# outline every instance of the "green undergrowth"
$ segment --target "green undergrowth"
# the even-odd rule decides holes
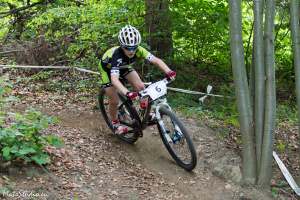
[[[201,120],[205,120],[210,119],[210,122],[215,121],[211,126],[213,127],[218,127],[218,123],[221,126],[226,126],[230,127],[239,128],[239,116],[236,104],[236,100],[233,98],[207,97],[204,102],[200,102],[199,99],[200,96],[193,96],[195,95],[176,93],[173,92],[169,94],[168,101],[173,107],[183,113],[184,115],[197,118]],[[277,125],[280,123],[286,123],[290,125],[296,125],[297,121],[297,112],[296,108],[295,103],[291,102],[279,102],[277,105],[277,109],[276,113],[277,119],[276,118]]]
[[[198,99],[200,97],[186,94],[174,93],[173,92],[169,94],[168,100],[172,107],[173,108],[181,113],[185,116],[195,118],[212,129],[213,129],[217,137],[221,140],[234,146],[234,148],[241,150],[242,140],[240,131],[237,107],[234,99],[225,99],[214,97],[209,97],[201,104]],[[293,153],[298,149],[297,136],[296,126],[298,121],[297,116],[296,106],[287,102],[279,102],[277,106],[276,131],[275,135],[274,148],[276,152],[289,154],[290,156],[295,154]]]
[[[42,70],[35,73],[27,74],[23,74],[16,78],[16,83],[25,84],[31,87],[34,91],[38,91],[40,92],[44,91],[53,92],[58,92],[64,94],[68,92],[81,93],[81,92],[86,93],[95,93],[99,87],[99,85],[96,76],[84,76],[84,74],[72,71],[46,70]]]
[[[40,165],[47,164],[51,162],[49,154],[44,150],[48,146],[60,147],[63,145],[63,141],[58,137],[52,134],[44,133],[49,126],[57,122],[57,118],[47,116],[40,112],[31,108],[26,110],[24,113],[15,112],[11,110],[11,104],[13,100],[15,102],[19,100],[12,94],[13,84],[11,84],[7,76],[2,76],[0,79],[0,147],[1,151],[0,156],[1,160],[9,161],[22,160],[26,162],[33,162]]]

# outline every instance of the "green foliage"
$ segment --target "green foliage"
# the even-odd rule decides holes
[[[281,198],[278,198],[280,193],[281,193],[281,189],[283,189],[283,188],[288,190],[292,190],[288,185],[288,183],[284,180],[278,180],[277,182],[276,180],[276,185],[272,186],[271,189],[271,193],[273,197],[273,198],[278,199],[284,198],[281,195]]]
[[[238,113],[235,101],[231,98],[224,98],[208,97],[203,104],[198,101],[199,96],[194,96],[183,94],[176,93],[169,96],[169,100],[170,104],[183,112],[188,115],[195,115],[201,118],[211,118],[216,119],[222,121],[226,125],[231,125],[235,127],[239,127]],[[227,91],[232,91],[232,89],[224,86],[220,89],[219,93],[230,97],[234,97],[233,93]]]
[[[22,20],[24,27],[21,34],[21,40],[36,42],[40,36],[44,36],[48,44],[54,49],[55,55],[52,62],[65,61],[69,64],[91,68],[96,70],[99,62],[99,56],[103,54],[106,49],[117,44],[117,35],[119,28],[128,23],[138,27],[144,37],[142,41],[144,46],[147,46],[145,36],[149,35],[149,31],[145,27],[145,2],[141,0],[110,0],[96,1],[92,0],[76,1],[57,0],[45,5],[41,5],[22,12],[23,16],[28,16]],[[196,84],[200,79],[196,75],[189,83],[185,80],[190,80],[191,73],[185,73],[198,69],[202,74],[229,82],[232,81],[229,46],[228,3],[224,0],[219,1],[215,0],[180,0],[169,2],[172,19],[171,25],[173,36],[174,56],[173,62],[182,79],[180,87],[201,89],[202,83]],[[276,59],[279,89],[294,88],[294,76],[291,57],[291,42],[289,30],[289,10],[286,2],[277,3],[277,13],[275,22],[276,42]],[[243,38],[246,57],[249,67],[251,63],[252,41],[253,3],[245,0],[242,4],[243,20]],[[13,39],[14,35],[18,30],[10,21],[14,21],[16,16],[11,15],[0,19],[0,41],[8,36]],[[9,11],[8,1],[16,7],[26,6],[27,1],[9,0],[1,1],[0,12]],[[33,0],[29,3],[38,2]],[[150,33],[159,35],[160,33]]]
[[[171,94],[170,94],[168,99],[170,104],[175,107],[179,108],[192,107],[196,107],[200,104],[198,103],[197,102],[197,98],[194,98],[187,94],[173,93]]]
[[[171,7],[173,18],[177,20],[173,24],[173,28],[174,30],[173,35],[174,47],[176,48],[175,55],[177,59],[183,59],[202,63],[213,64],[218,63],[223,65],[228,63],[229,59],[228,30],[228,10],[227,1],[220,1],[190,0],[188,1],[176,1],[172,2]]]
[[[7,35],[9,30],[8,27],[9,20],[8,19],[4,19],[2,20],[1,18],[0,23],[0,27],[3,27],[1,28],[0,29],[0,41],[4,39]]]
[[[54,71],[41,71],[29,77],[30,80],[35,81],[41,81],[49,79],[54,73]]]
[[[280,190],[279,189],[278,187],[272,187],[271,189],[271,193],[274,198],[277,198]]]
[[[56,44],[60,43],[60,53],[66,55],[66,59],[73,61],[72,64],[97,68],[98,63],[97,54],[101,54],[111,46],[117,44],[117,34],[119,29],[125,24],[129,23],[136,25],[142,21],[135,15],[140,15],[143,5],[143,1],[134,1],[129,0],[125,1],[120,0],[116,1],[107,0],[99,2],[91,1],[86,1],[84,5],[80,6],[70,4],[64,1],[54,4],[45,12],[28,22],[26,31],[23,35],[24,39],[32,39],[44,34],[49,43]]]
[[[12,87],[5,78],[1,77],[0,80],[0,96],[1,110],[0,117],[1,115],[0,128],[0,142],[1,154],[4,160],[9,160],[22,159],[28,162],[32,161],[40,165],[49,163],[50,161],[49,155],[43,149],[48,145],[59,147],[63,145],[61,139],[56,136],[52,135],[44,135],[40,133],[45,129],[48,128],[49,124],[56,123],[58,119],[51,117],[45,116],[40,112],[32,109],[28,110],[23,114],[17,113],[7,112],[5,107],[8,103],[7,99],[10,91]]]
[[[284,103],[279,103],[277,106],[277,115],[278,123],[281,122],[286,122],[291,124],[296,125],[298,121],[297,110],[296,106],[290,105],[289,102],[282,102]]]
[[[285,142],[281,140],[277,140],[279,141],[276,141],[276,149],[281,153],[282,153],[286,150],[286,146],[287,147]]]
[[[184,94],[175,93],[171,93],[169,101],[172,105],[178,109],[182,110],[185,114],[190,115],[196,115],[200,117],[200,118],[205,117],[221,120],[225,125],[231,125],[238,128],[239,126],[238,116],[239,116],[236,105],[235,100],[231,98],[223,98],[209,97],[205,100],[204,104],[199,104],[198,97]],[[292,125],[296,125],[298,121],[297,110],[295,105],[293,106],[288,103],[290,102],[279,102],[277,106],[277,123],[288,123]],[[234,97],[233,88],[226,86],[222,86],[218,92],[219,94],[235,98]]]
[[[57,119],[42,115],[40,112],[32,110],[27,110],[24,115],[17,113],[12,114],[8,117],[14,122],[7,124],[4,128],[0,130],[0,145],[2,148],[2,155],[5,160],[13,160],[17,158],[21,158],[28,162],[33,161],[39,164],[46,164],[50,162],[49,156],[44,150],[45,146],[48,145],[59,147],[62,145],[62,141],[58,137],[50,135],[45,136],[41,135],[41,131],[47,128],[49,124],[54,123]]]

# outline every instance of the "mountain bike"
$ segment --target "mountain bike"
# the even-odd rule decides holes
[[[148,105],[146,109],[140,109],[136,101],[132,101],[122,94],[118,94],[120,101],[118,107],[118,117],[121,124],[128,127],[128,133],[116,136],[128,143],[132,144],[136,142],[138,138],[143,136],[143,130],[152,125],[157,125],[160,136],[167,150],[178,165],[188,171],[190,171],[194,169],[197,163],[197,155],[192,141],[185,126],[175,114],[170,106],[167,102],[167,84],[171,82],[166,78],[150,84],[143,90],[139,92],[139,97],[147,99]],[[98,97],[100,110],[109,128],[113,131],[113,126],[108,111],[108,97],[105,93],[105,89],[103,86],[100,90]]]

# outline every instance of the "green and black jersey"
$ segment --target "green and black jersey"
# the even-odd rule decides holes
[[[140,46],[137,49],[135,55],[131,58],[127,57],[121,47],[117,46],[113,47],[106,51],[102,57],[99,67],[102,79],[102,84],[106,84],[110,83],[110,76],[113,74],[124,76],[128,74],[129,72],[133,70],[132,64],[133,65],[136,61],[138,59],[145,59],[149,61],[153,58],[153,55],[144,48]]]

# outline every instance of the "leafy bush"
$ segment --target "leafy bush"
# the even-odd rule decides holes
[[[289,102],[282,102],[277,105],[277,123],[281,123],[280,122],[286,123],[286,122],[291,124],[296,125],[298,121],[297,111],[297,107],[294,105],[289,105]]]
[[[49,144],[58,147],[62,145],[61,141],[58,137],[51,135],[41,135],[41,131],[46,128],[47,128],[49,124],[55,122],[55,118],[45,116],[40,112],[33,110],[29,110],[24,113],[26,114],[14,113],[10,114],[9,119],[13,121],[0,131],[0,145],[2,148],[2,155],[5,160],[13,160],[17,158],[20,158],[28,162],[33,161],[38,164],[45,164],[50,162],[49,156],[44,150],[45,146]]]
[[[10,160],[21,159],[27,162],[34,162],[40,165],[49,163],[50,161],[49,155],[44,150],[47,145],[51,145],[57,147],[61,146],[62,142],[60,138],[56,136],[50,135],[41,135],[42,131],[47,128],[49,124],[54,123],[57,121],[55,118],[46,116],[40,112],[32,109],[28,110],[23,114],[10,112],[7,111],[7,106],[12,98],[9,98],[8,94],[11,91],[12,85],[8,83],[7,78],[1,77],[0,80],[0,105],[1,110],[0,114],[1,118],[0,123],[0,146],[2,154],[2,158],[5,160]]]

